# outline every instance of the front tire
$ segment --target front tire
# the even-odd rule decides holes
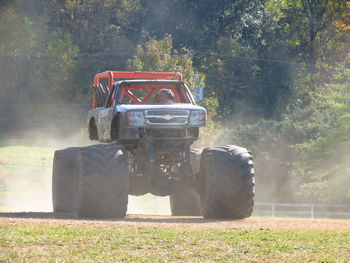
[[[120,218],[126,215],[128,200],[129,182],[127,156],[121,147],[108,145],[94,145],[81,148],[78,154],[78,173],[79,171],[77,207],[76,210],[79,217],[92,218]]]
[[[59,150],[55,151],[54,156],[53,164],[52,185],[52,194],[53,212],[75,212],[75,201],[76,187],[77,171],[76,167],[77,155],[79,148],[77,147],[65,148],[67,149]]]
[[[232,145],[223,146],[208,148],[203,151],[201,159],[201,164],[202,186],[200,190],[200,200],[202,213],[205,218],[216,218],[239,219],[245,218],[251,216],[253,210],[254,200],[254,173],[252,157],[247,149]]]

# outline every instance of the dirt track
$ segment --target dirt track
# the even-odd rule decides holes
[[[84,224],[111,227],[158,227],[181,228],[188,228],[192,229],[199,228],[237,229],[282,229],[305,230],[343,230],[350,231],[350,220],[309,219],[272,218],[256,218],[254,217],[242,220],[209,220],[198,217],[181,217],[163,216],[141,215],[129,215],[123,219],[97,220],[85,220],[76,218],[74,215],[66,214],[50,213],[30,212],[28,213],[0,213],[0,224],[21,224],[36,223],[48,225],[69,225],[71,226]]]

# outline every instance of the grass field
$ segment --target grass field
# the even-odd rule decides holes
[[[309,231],[293,230],[259,229],[235,229],[179,227],[152,225],[129,225],[107,224],[103,222],[87,221],[80,223],[62,220],[53,224],[48,219],[45,224],[42,220],[14,219],[7,218],[6,220],[0,218],[0,262],[350,262],[350,231],[325,231],[315,230]]]

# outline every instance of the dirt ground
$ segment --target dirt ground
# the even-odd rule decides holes
[[[300,230],[341,230],[350,231],[350,220],[313,219],[270,218],[253,217],[241,220],[210,220],[199,217],[181,217],[165,216],[143,215],[128,215],[123,219],[95,220],[78,219],[75,215],[69,214],[46,212],[48,213],[34,212],[24,212],[22,213],[0,213],[0,224],[18,225],[31,223],[36,224],[42,224],[56,226],[68,225],[72,226],[85,225],[93,225],[111,227],[158,227],[188,229],[205,228],[228,229],[250,229],[254,230],[265,229],[277,229]]]

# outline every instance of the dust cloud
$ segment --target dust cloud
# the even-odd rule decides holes
[[[65,120],[69,117],[72,121],[68,123],[58,119],[54,121],[40,119],[38,127],[24,130],[19,134],[9,134],[6,141],[2,141],[1,145],[11,149],[15,147],[16,156],[0,165],[6,179],[4,191],[0,191],[0,211],[18,212],[22,211],[43,212],[52,211],[51,183],[52,177],[52,161],[55,150],[71,147],[80,147],[97,143],[89,140],[85,123],[86,111],[79,111],[79,114],[66,113]],[[236,117],[223,128],[210,121],[207,127],[200,130],[200,139],[194,143],[192,148],[202,149],[216,145],[234,144],[251,149],[254,157],[256,175],[256,201],[275,201],[287,197],[287,189],[282,186],[289,186],[288,178],[282,173],[286,171],[283,163],[273,156],[281,156],[286,146],[282,141],[276,142],[272,149],[262,148],[266,147],[257,139],[248,143],[232,135],[232,128],[239,122]],[[141,197],[129,196],[128,214],[138,214],[171,215],[169,197],[159,197],[149,194]],[[17,116],[21,120],[26,119],[26,116]],[[267,155],[263,152],[274,153]],[[273,148],[279,151],[273,152]],[[24,125],[29,126],[30,122]]]
[[[221,135],[214,141],[218,145],[231,144],[246,148],[252,153],[254,163],[255,177],[255,202],[279,202],[294,203],[294,189],[296,183],[291,177],[289,173],[290,169],[290,162],[293,158],[293,154],[286,139],[281,134],[272,122],[266,121],[260,117],[260,113],[246,105],[238,107],[231,116],[226,118],[221,127]]]
[[[98,143],[99,142],[89,140],[86,122],[86,113],[89,105],[69,105],[46,105],[45,111],[42,110],[43,105],[36,105],[32,106],[24,106],[19,111],[16,107],[10,108],[4,108],[4,111],[13,111],[13,118],[10,123],[17,123],[18,125],[11,127],[0,135],[0,160],[4,159],[3,164],[0,163],[0,172],[6,180],[2,188],[0,184],[0,211],[13,212],[48,212],[52,211],[52,163],[55,150],[63,149],[69,147],[81,147]],[[129,196],[128,214],[138,214],[171,215],[169,197],[160,197],[149,194],[142,196]],[[210,126],[202,131],[201,139],[192,148],[203,148],[208,146],[208,135],[217,133],[212,131],[216,128]],[[7,151],[13,151],[13,153],[2,154],[1,147]],[[209,140],[214,141],[214,137]]]
[[[0,173],[3,180],[0,190],[0,211],[5,212],[48,212],[52,211],[52,199],[51,195],[52,183],[52,166],[54,150],[67,147],[70,143],[74,143],[80,135],[75,135],[67,136],[65,140],[58,139],[61,135],[52,131],[49,133],[47,129],[44,133],[34,129],[32,130],[13,135],[9,134],[6,141],[2,141],[3,151],[0,150],[0,158],[2,162],[0,165]]]
[[[24,178],[16,178],[7,183],[5,190],[6,192],[0,201],[1,207],[0,211],[5,212],[49,212],[53,211],[51,198],[51,178],[52,168],[45,163],[42,171],[37,174],[28,175]],[[170,210],[169,199],[168,197],[160,197],[149,194],[137,197],[135,196],[129,196],[129,200],[127,214],[138,214],[161,215],[169,215],[171,214]]]
[[[59,132],[52,129],[43,132],[35,129],[27,131],[20,136],[12,137],[2,144],[7,151],[6,154],[2,153],[0,147],[0,177],[4,180],[0,180],[0,212],[49,212],[53,211],[52,204],[52,170],[53,158],[55,150],[61,149],[74,146],[85,146],[97,143],[89,140],[85,128],[77,127],[68,135],[62,136],[62,126]],[[129,200],[127,214],[171,215],[169,197],[160,197],[149,194],[142,196],[129,196]],[[74,124],[69,125],[71,129]]]

